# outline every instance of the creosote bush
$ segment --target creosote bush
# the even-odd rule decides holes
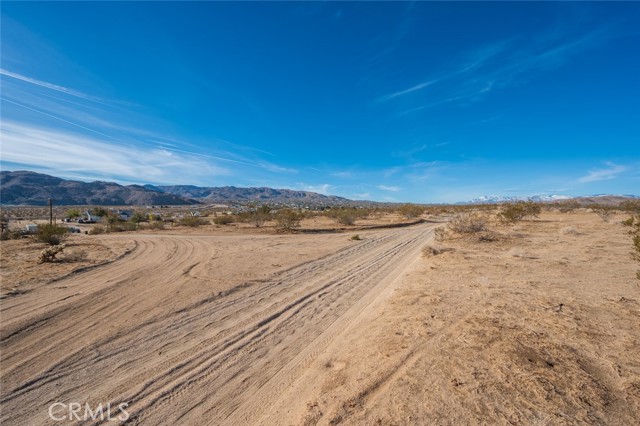
[[[449,228],[454,232],[464,234],[472,234],[480,232],[486,230],[486,226],[487,222],[485,218],[476,213],[463,213],[455,216],[452,219],[449,223]]]
[[[502,211],[498,215],[499,218],[504,221],[513,223],[524,219],[528,217],[537,217],[541,212],[541,206],[533,202],[518,202],[516,203],[508,204],[504,206]]]
[[[68,228],[54,224],[42,224],[38,226],[38,230],[34,237],[36,241],[48,244],[53,246],[58,245],[67,238],[68,234]]]
[[[288,209],[279,211],[276,217],[276,228],[283,230],[291,230],[296,229],[300,227],[300,222],[304,217],[304,215],[294,210]]]
[[[181,219],[180,220],[180,225],[190,227],[198,227],[204,225],[206,225],[208,222],[198,217],[192,216],[188,216]]]
[[[230,224],[234,222],[234,218],[232,216],[228,215],[221,215],[223,216],[218,216],[214,218],[214,224],[219,225],[225,225]]]
[[[354,241],[358,241],[362,239],[359,235],[360,234],[357,234],[353,235],[350,239]]]
[[[425,208],[421,206],[413,204],[404,204],[399,209],[399,213],[406,218],[409,219],[421,216],[425,212]]]
[[[608,207],[597,207],[592,209],[594,213],[595,213],[605,222],[609,222],[614,212],[612,208]]]

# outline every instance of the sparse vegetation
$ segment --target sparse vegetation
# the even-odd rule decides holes
[[[462,213],[453,217],[453,218],[449,223],[449,229],[456,233],[465,234],[474,234],[486,230],[487,224],[486,218],[476,213]]]
[[[44,249],[41,251],[38,259],[38,263],[43,263],[52,262],[56,260],[56,256],[64,251],[65,247],[65,244],[59,244],[57,245],[53,245]]]
[[[141,212],[135,212],[130,219],[131,222],[136,223],[147,222],[148,220],[148,216]]]
[[[64,257],[64,261],[71,262],[78,262],[83,261],[87,259],[88,255],[87,251],[83,249],[74,249],[76,250],[66,253]]]
[[[206,225],[208,222],[198,217],[192,216],[187,216],[180,219],[180,225],[190,227],[198,227],[204,225]]]
[[[498,213],[498,217],[505,222],[515,223],[528,217],[532,218],[534,217],[538,217],[541,212],[541,206],[533,202],[528,201],[526,202],[521,202],[513,203],[505,205],[500,213]]]
[[[360,234],[357,234],[353,235],[350,239],[353,241],[359,241],[363,239],[358,235]]]
[[[107,232],[121,232],[134,231],[138,229],[138,224],[136,223],[129,222],[113,221],[115,222],[110,222],[107,227]]]
[[[286,230],[288,231],[296,229],[300,227],[300,222],[304,217],[304,215],[295,210],[288,209],[279,211],[276,217],[276,227],[281,230]]]
[[[68,234],[68,228],[54,224],[39,224],[37,233],[33,236],[36,241],[48,244],[52,246],[58,245],[67,238]]]
[[[614,210],[610,207],[605,206],[602,206],[598,207],[592,208],[592,211],[598,215],[604,222],[609,222],[614,212]]]
[[[107,232],[107,230],[104,226],[98,225],[99,226],[94,226],[89,232],[90,235],[96,235],[103,234]]]
[[[83,216],[79,209],[71,209],[67,211],[65,217],[71,219],[77,219]]]
[[[225,225],[230,224],[234,222],[234,218],[232,216],[228,215],[222,215],[214,218],[213,222],[217,225]]]
[[[271,214],[271,209],[268,205],[263,205],[258,208],[253,212],[251,212],[249,220],[252,224],[259,228],[270,218]]]
[[[630,227],[631,229],[629,232],[632,238],[632,252],[631,254],[632,258],[638,262],[640,262],[640,214],[635,214],[628,219],[622,222],[626,226]],[[638,271],[636,275],[639,280],[640,278],[640,271]]]
[[[404,204],[399,209],[399,213],[406,218],[409,219],[421,216],[425,212],[425,208],[421,206],[413,204]]]

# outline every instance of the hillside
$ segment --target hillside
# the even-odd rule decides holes
[[[143,185],[121,185],[116,183],[99,181],[85,182],[64,179],[44,174],[27,171],[1,171],[0,176],[0,203],[7,205],[46,205],[49,198],[54,198],[56,205],[180,205],[204,203],[255,202],[286,203],[331,204],[350,203],[348,199],[311,192],[286,189],[276,189],[265,187],[258,188],[220,187],[200,187],[189,185],[165,186]]]
[[[1,171],[0,176],[0,202],[5,205],[46,205],[49,198],[54,198],[56,205],[155,205],[159,204],[170,205],[178,205],[193,204],[194,201],[169,193],[154,191],[138,185],[123,186],[116,183],[97,181],[87,183],[79,181],[67,180],[43,174],[27,171]]]

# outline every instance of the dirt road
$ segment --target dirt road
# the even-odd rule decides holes
[[[433,224],[368,233],[363,241],[353,242],[331,253],[259,279],[248,279],[240,284],[222,281],[209,261],[226,255],[218,249],[221,236],[135,235],[136,247],[129,255],[106,266],[69,277],[3,302],[1,341],[2,360],[1,417],[3,425],[54,424],[46,411],[53,402],[128,404],[129,424],[256,424],[283,391],[295,381],[339,333],[363,313],[419,255],[420,249],[431,237]],[[241,275],[244,265],[232,258],[226,262]],[[243,261],[266,262],[263,257]],[[326,236],[303,236],[321,239]]]

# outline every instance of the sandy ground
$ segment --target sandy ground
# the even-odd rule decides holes
[[[106,247],[134,247],[129,254],[110,263],[51,283],[37,281],[20,282],[20,274],[2,274],[12,287],[28,286],[29,290],[2,299],[0,419],[3,425],[75,424],[51,421],[46,411],[52,402],[128,403],[129,424],[266,424],[637,424],[640,420],[640,296],[628,237],[619,223],[604,223],[596,215],[578,212],[569,214],[544,214],[539,220],[495,229],[499,235],[491,241],[454,237],[438,243],[432,241],[435,224],[362,232],[363,241],[349,241],[350,234],[287,235],[199,235],[197,228],[186,235],[170,232],[91,236]],[[423,256],[420,249],[427,244],[453,249],[436,256]]]

